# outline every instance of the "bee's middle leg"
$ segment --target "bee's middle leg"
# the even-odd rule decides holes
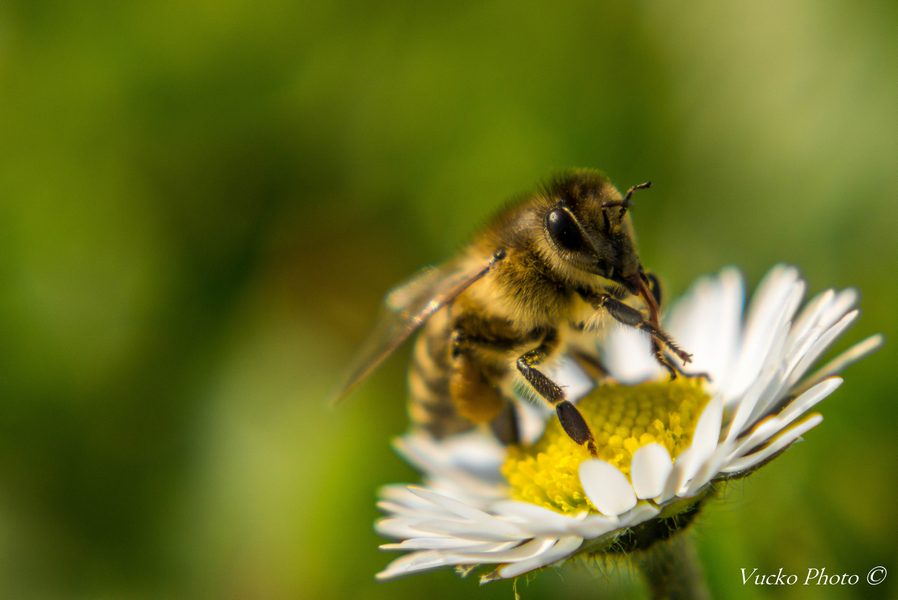
[[[538,347],[517,358],[516,365],[520,373],[537,392],[556,409],[556,413],[565,432],[579,445],[585,445],[592,455],[596,456],[597,452],[593,434],[581,413],[566,397],[562,388],[535,367],[546,359],[558,345],[558,332],[553,330],[548,333]]]

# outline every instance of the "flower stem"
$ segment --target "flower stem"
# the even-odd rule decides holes
[[[651,598],[658,600],[664,599],[671,600],[687,599],[692,600],[708,600],[710,597],[698,558],[688,532],[681,531],[664,540],[658,541],[636,558],[636,562],[642,572],[651,592]]]

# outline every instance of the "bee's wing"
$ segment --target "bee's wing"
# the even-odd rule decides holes
[[[346,397],[356,386],[370,374],[412,334],[422,326],[430,316],[452,301],[467,288],[487,274],[495,262],[505,255],[497,255],[481,261],[461,260],[425,269],[394,289],[386,296],[384,309],[374,330],[358,353],[344,384],[333,400],[333,405]]]

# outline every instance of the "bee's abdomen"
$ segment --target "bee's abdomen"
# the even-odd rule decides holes
[[[451,323],[447,310],[434,314],[416,340],[408,378],[410,391],[409,415],[413,424],[426,430],[436,437],[440,438],[467,430],[474,426],[471,422],[458,415],[453,403],[449,388],[451,372],[450,346]]]

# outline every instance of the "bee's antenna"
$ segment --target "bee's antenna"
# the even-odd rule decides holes
[[[651,181],[647,181],[642,183],[631,186],[627,191],[622,201],[616,201],[604,202],[601,207],[604,208],[620,207],[619,217],[622,218],[625,214],[631,204],[631,199],[636,190],[649,189],[652,185]]]

